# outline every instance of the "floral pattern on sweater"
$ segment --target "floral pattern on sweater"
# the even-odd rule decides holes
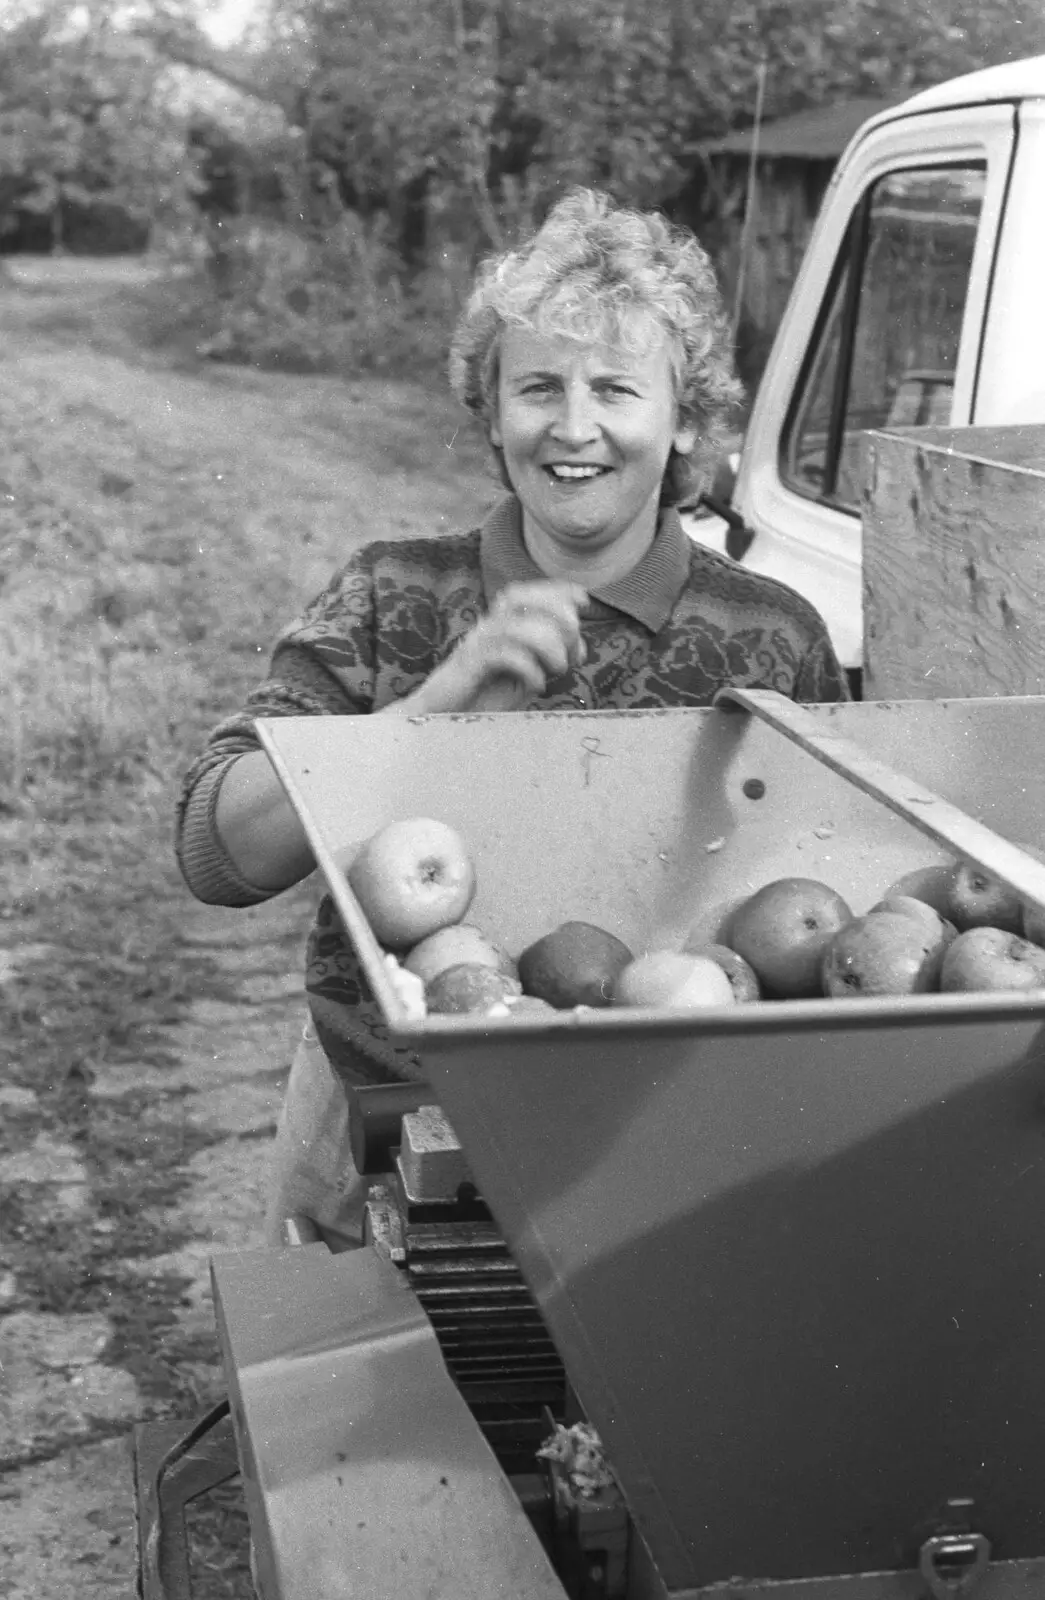
[[[541,575],[527,572],[516,503],[510,500],[495,508],[483,528],[463,535],[369,543],[355,554],[277,641],[268,675],[237,712],[220,723],[186,776],[178,807],[177,848],[182,870],[194,894],[213,903],[251,905],[269,896],[243,880],[224,851],[213,822],[219,781],[237,755],[259,748],[253,721],[258,717],[370,714],[417,689],[486,611],[505,580]],[[627,583],[595,593],[581,614],[587,660],[530,701],[528,709],[626,710],[709,705],[721,686],[771,689],[801,702],[846,700],[846,680],[817,611],[795,592],[690,542],[671,511],[663,513],[654,550]],[[393,1043],[329,897],[323,899],[307,946],[306,989],[316,1031],[336,1071],[348,1082],[419,1076],[418,1057]]]

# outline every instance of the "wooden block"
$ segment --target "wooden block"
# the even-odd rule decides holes
[[[1045,694],[1045,426],[1002,428],[917,429],[870,433],[866,439],[863,508],[864,696],[868,699],[971,697]]]
[[[449,1123],[438,1106],[426,1105],[402,1118],[402,1138],[398,1160],[400,1174],[408,1197],[416,1202],[454,1199],[461,1183],[471,1179],[463,1151]]]

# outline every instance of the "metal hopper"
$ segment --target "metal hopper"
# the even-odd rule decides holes
[[[1045,901],[1045,868],[1003,840],[1038,842],[1044,832],[1045,699],[919,702],[810,708],[783,738],[773,697],[748,697],[758,716],[720,710],[425,718],[295,719],[260,724],[263,740],[297,808],[389,1020],[416,1044],[493,1214],[540,1305],[584,1408],[604,1438],[636,1524],[668,1591],[696,1590],[737,1577],[782,1580],[911,1568],[948,1500],[970,1500],[997,1557],[1023,1558],[1045,1551],[1045,994],[768,1003],[692,1015],[616,1011],[520,1020],[431,1017],[407,1030],[342,870],[361,840],[393,818],[433,814],[460,829],[475,853],[480,884],[471,916],[515,951],[569,916],[600,922],[638,949],[679,942],[694,926],[712,936],[728,908],[760,884],[785,873],[826,879],[862,913],[900,873],[945,855],[944,837]],[[843,758],[832,771],[831,745],[840,734],[889,770]],[[937,806],[922,784],[961,810]]]

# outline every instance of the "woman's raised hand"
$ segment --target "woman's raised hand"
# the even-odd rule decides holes
[[[401,704],[402,709],[416,713],[511,709],[544,692],[548,682],[584,663],[585,649],[581,634],[579,611],[587,599],[587,591],[574,583],[544,580],[510,585],[500,592],[490,610],[458,644],[446,661],[434,670],[424,684]]]

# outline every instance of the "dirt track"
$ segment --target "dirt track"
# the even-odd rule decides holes
[[[188,899],[165,857],[147,890],[149,929],[166,968],[151,1011],[146,988],[129,1041],[95,1049],[83,1070],[59,1054],[62,1094],[33,1060],[11,1055],[0,1079],[0,1527],[0,1598],[14,1600],[124,1600],[133,1590],[135,1540],[127,1439],[136,1419],[192,1415],[221,1390],[206,1277],[211,1253],[256,1245],[265,1155],[302,1010],[299,967],[314,884],[247,913],[203,908]],[[199,577],[212,615],[240,615],[255,583],[263,635],[320,585],[356,540],[465,525],[492,497],[474,449],[459,445],[453,407],[406,385],[287,378],[234,369],[172,370],[109,338],[104,307],[125,267],[19,262],[13,284],[0,282],[0,478],[21,484],[30,466],[67,507],[96,504],[99,516],[121,516],[124,534],[175,566],[190,540],[205,564]],[[0,921],[0,1005],[22,1020],[41,1008],[42,976],[56,959],[87,959],[91,918],[63,926],[19,910],[44,873],[33,862]],[[212,1531],[207,1596],[246,1594],[241,1551]],[[32,819],[0,809],[0,844],[34,853]],[[134,905],[120,907],[122,949],[134,951]],[[118,846],[108,826],[84,831],[93,851]],[[104,911],[106,862],[90,881]]]
[[[199,1001],[184,1022],[158,1031],[157,1041],[173,1064],[116,1066],[95,1075],[90,1094],[99,1099],[147,1090],[157,1108],[207,1139],[181,1166],[184,1180],[169,1211],[150,1220],[184,1241],[176,1249],[133,1264],[141,1273],[144,1298],[161,1277],[178,1289],[172,1320],[165,1327],[141,1321],[159,1342],[192,1350],[191,1382],[201,1406],[219,1393],[222,1381],[215,1357],[207,1274],[211,1253],[256,1245],[266,1145],[274,1120],[299,1011],[298,930],[283,902],[241,914],[189,907],[182,923],[185,948],[205,954],[227,983],[228,999]],[[138,1418],[169,1413],[143,1395],[132,1369],[146,1353],[162,1359],[162,1350],[128,1352],[127,1365],[113,1364],[106,1348],[112,1338],[112,1319],[99,1313],[41,1313],[12,1309],[0,1327],[6,1385],[5,1450],[28,1462],[0,1479],[0,1548],[5,1552],[0,1594],[27,1600],[128,1596],[133,1591],[134,1527],[127,1429]],[[0,1180],[30,1185],[40,1206],[64,1216],[70,1229],[93,1225],[90,1177],[73,1148],[38,1134],[22,1155],[6,1158]]]

